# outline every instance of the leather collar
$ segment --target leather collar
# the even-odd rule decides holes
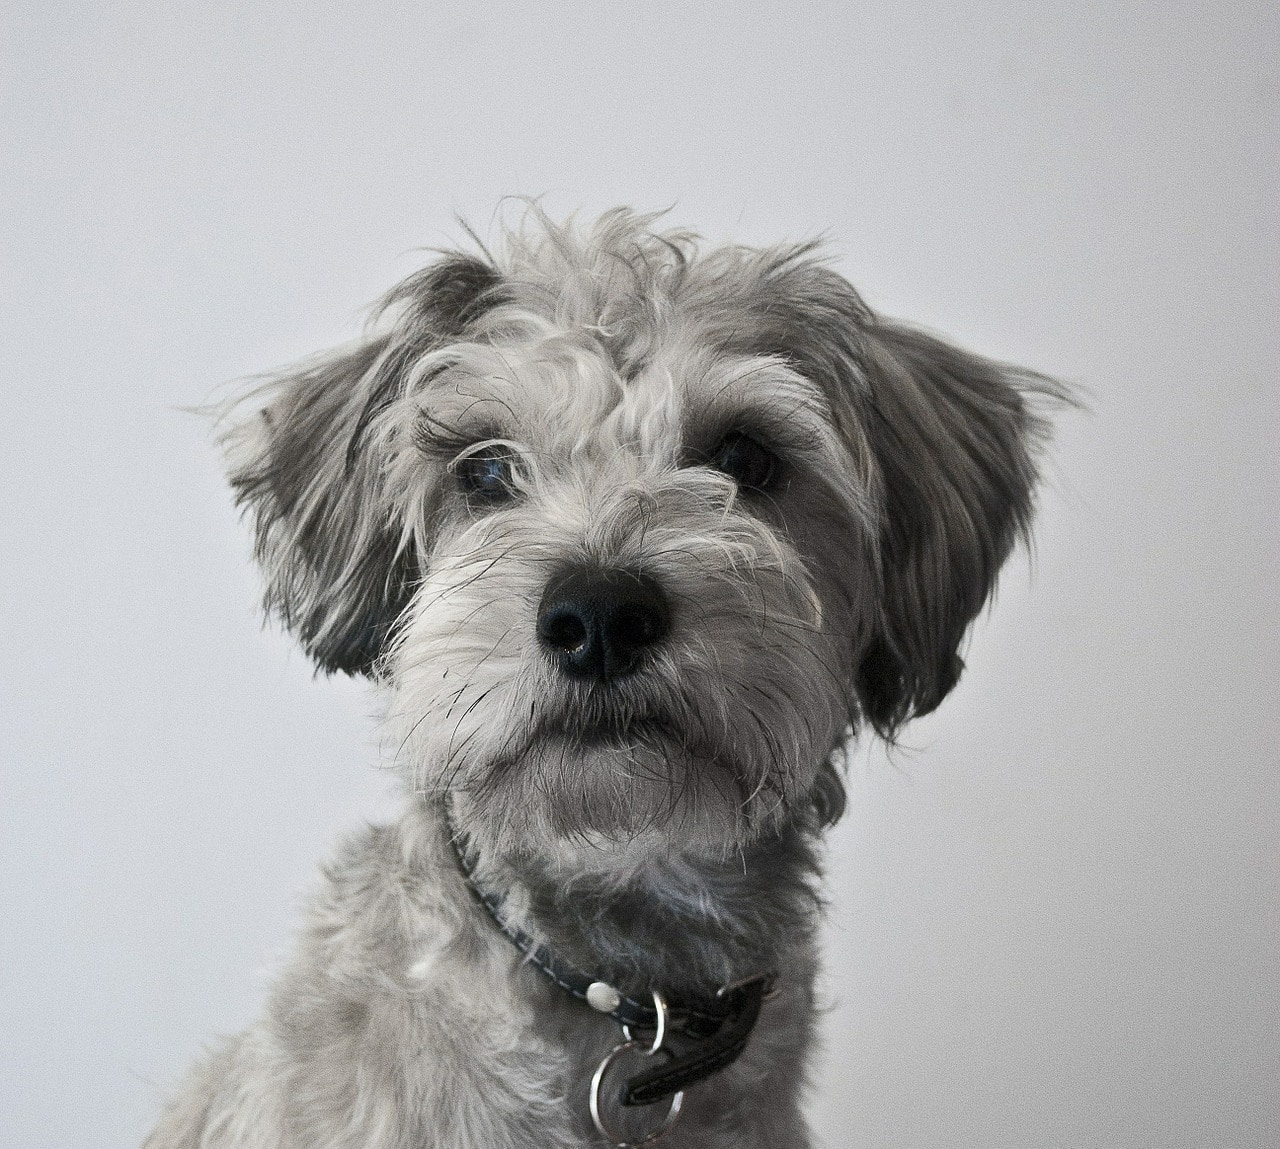
[[[713,996],[673,999],[667,1004],[668,1026],[690,1040],[691,1049],[629,1080],[622,1092],[623,1105],[645,1105],[668,1097],[730,1065],[744,1051],[765,999],[775,991],[778,979],[775,973],[762,973],[719,989]],[[483,888],[475,878],[468,840],[452,823],[446,799],[442,804],[449,841],[468,888],[499,929],[529,963],[560,988],[597,1011],[614,1019],[625,1030],[657,1031],[659,1021],[657,1006],[640,1000],[565,961],[548,946],[537,942],[506,917],[503,895]],[[661,999],[653,993],[654,1004]]]

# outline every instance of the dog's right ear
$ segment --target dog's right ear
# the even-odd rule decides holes
[[[427,351],[466,336],[468,327],[500,298],[500,276],[492,266],[470,256],[451,255],[400,283],[383,301],[383,313],[395,312],[394,322],[384,330],[279,374],[255,392],[255,413],[223,435],[236,502],[249,514],[255,530],[255,553],[266,573],[266,607],[295,635],[322,671],[372,675],[391,628],[409,601],[419,573],[383,484],[383,460],[368,429],[374,416],[401,393],[408,369]]]

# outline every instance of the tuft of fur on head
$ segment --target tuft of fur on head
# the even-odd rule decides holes
[[[494,252],[448,253],[389,292],[362,340],[273,378],[226,438],[236,496],[253,520],[271,609],[324,670],[369,675],[386,685],[398,760],[417,791],[450,794],[466,832],[516,858],[653,857],[674,846],[709,858],[730,856],[784,827],[835,820],[845,801],[834,758],[863,720],[887,738],[941,701],[960,677],[959,645],[1031,515],[1043,422],[1034,404],[1063,395],[1049,380],[978,357],[872,311],[812,245],[704,248],[691,232],[658,229],[658,218],[616,209],[590,225],[558,224],[533,207]],[[625,571],[657,582],[671,608],[670,632],[636,672],[608,683],[566,677],[539,641],[537,615],[547,585],[566,570]],[[715,460],[733,435],[763,446],[777,465],[767,489],[743,489]],[[465,484],[470,459],[500,457],[504,488],[483,498]]]

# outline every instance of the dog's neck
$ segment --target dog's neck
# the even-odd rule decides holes
[[[628,857],[621,865],[572,867],[562,858],[510,857],[482,842],[466,841],[473,882],[487,894],[502,900],[504,919],[573,966],[620,988],[642,992],[655,987],[674,996],[702,997],[724,985],[771,970],[785,975],[791,954],[808,948],[818,920],[819,900],[815,888],[818,871],[817,832],[810,819],[798,819],[721,861],[663,851],[648,857]],[[445,835],[457,834],[442,817]]]

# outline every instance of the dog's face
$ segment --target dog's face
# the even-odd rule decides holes
[[[1038,382],[873,316],[846,282],[800,248],[755,251],[731,246],[702,255],[688,236],[653,234],[649,221],[618,211],[584,234],[537,217],[536,233],[513,236],[500,260],[450,255],[392,292],[382,326],[358,344],[278,378],[259,414],[230,433],[234,485],[255,515],[271,604],[325,669],[369,674],[387,684],[397,757],[421,792],[448,792],[471,834],[514,853],[618,859],[673,849],[724,854],[794,817],[834,817],[843,797],[830,757],[863,718],[884,733],[937,704],[959,675],[957,647],[1029,513],[1034,477],[1030,448],[1039,428],[1024,397]]]
[[[420,585],[391,646],[387,666],[405,756],[426,788],[446,785],[505,842],[550,842],[567,836],[597,843],[675,834],[682,843],[729,841],[803,799],[849,718],[852,661],[867,577],[863,509],[822,391],[778,360],[712,352],[678,331],[627,379],[593,330],[547,331],[539,326],[524,334],[429,354],[393,425],[414,443],[394,484],[399,491],[438,491]]]

